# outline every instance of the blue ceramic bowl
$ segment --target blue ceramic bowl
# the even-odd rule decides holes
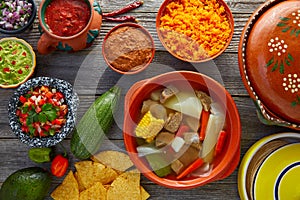
[[[60,142],[72,132],[75,126],[76,120],[76,116],[79,99],[71,84],[63,80],[47,77],[38,77],[29,80],[21,85],[14,93],[11,98],[8,105],[8,110],[9,124],[12,130],[20,140],[22,142],[32,147],[48,147],[53,146]],[[19,121],[19,117],[15,114],[20,103],[19,97],[24,94],[26,94],[29,90],[38,86],[48,86],[55,89],[63,94],[65,98],[65,101],[68,107],[68,111],[66,117],[66,122],[59,132],[53,136],[41,137],[31,137],[25,133],[21,129],[21,125]]]

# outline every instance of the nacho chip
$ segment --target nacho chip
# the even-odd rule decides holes
[[[141,200],[147,200],[150,196],[150,194],[141,186],[140,185],[141,196]]]
[[[107,200],[113,200],[120,199],[121,196],[123,198],[121,199],[132,200],[140,200],[141,198],[140,179],[140,173],[136,170],[131,170],[133,171],[125,172],[113,181],[110,187],[107,192]]]
[[[82,183],[83,188],[87,189],[92,186],[97,182],[101,182],[103,185],[111,182],[116,179],[117,175],[118,176],[117,172],[110,168],[105,166],[100,163],[98,163],[90,161],[83,161],[75,163],[75,167],[77,171],[77,175],[78,181],[81,185]]]
[[[85,190],[80,193],[79,200],[106,200],[106,190],[103,185],[99,182],[97,182],[91,187]]]
[[[103,151],[91,157],[92,160],[96,162],[99,162],[114,169],[115,170],[123,172],[127,170],[129,168],[133,166],[133,164],[128,155],[124,153],[116,151]]]
[[[78,184],[74,176],[72,171],[70,171],[67,175],[63,181],[61,185],[60,185],[51,193],[51,197],[55,200],[75,200],[79,199],[79,193]]]
[[[79,191],[80,192],[86,189],[85,188],[83,185],[82,180],[78,178],[78,173],[77,170],[74,174],[75,179],[77,180]]]

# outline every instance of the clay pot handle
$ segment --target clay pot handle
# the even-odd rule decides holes
[[[40,38],[37,45],[38,52],[41,54],[48,54],[52,52],[56,49],[53,45],[54,44],[58,42],[53,38],[49,37],[47,34],[43,33]]]

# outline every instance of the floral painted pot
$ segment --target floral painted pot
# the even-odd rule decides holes
[[[46,21],[45,17],[46,7],[54,0],[43,0],[40,5],[38,15],[39,19],[41,36],[38,42],[37,49],[40,54],[46,54],[50,53],[55,50],[59,50],[71,52],[78,51],[91,46],[93,42],[99,34],[102,22],[102,11],[100,6],[98,2],[93,0],[85,0],[85,2],[88,6],[90,11],[90,17],[85,27],[79,32],[73,35],[69,36],[61,36],[54,34],[52,30],[49,27]]]
[[[270,125],[277,125],[300,130],[300,72],[299,68],[300,58],[300,48],[298,40],[300,41],[300,1],[292,0],[269,0],[260,7],[250,18],[244,29],[240,40],[239,51],[239,63],[240,71],[245,87],[257,106],[258,116],[263,123]]]

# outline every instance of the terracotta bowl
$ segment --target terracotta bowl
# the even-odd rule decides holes
[[[242,200],[251,200],[255,199],[259,200],[272,199],[294,199],[300,196],[299,190],[295,189],[300,187],[299,180],[300,168],[300,159],[298,155],[300,150],[300,135],[297,133],[287,132],[282,133],[274,134],[263,138],[258,141],[252,146],[248,150],[241,162],[238,175],[238,184],[239,194]]]
[[[123,130],[123,135],[126,148],[131,159],[138,169],[149,179],[155,183],[169,188],[178,189],[190,189],[218,180],[226,178],[228,176],[234,171],[238,164],[240,156],[240,149],[241,127],[239,114],[235,104],[232,98],[225,88],[214,80],[200,73],[185,71],[167,73],[145,80],[138,82],[131,87],[127,93],[125,99],[125,112]],[[222,154],[214,159],[212,172],[206,177],[191,177],[178,180],[174,177],[168,177],[162,178],[157,176],[148,165],[146,160],[138,156],[137,151],[137,143],[134,131],[140,117],[140,111],[143,101],[150,98],[151,92],[170,84],[180,87],[184,86],[203,91],[210,95],[213,100],[219,103],[226,113],[225,127],[229,134],[225,144]]]
[[[300,23],[299,19],[300,15],[300,1],[288,1],[272,0],[267,2],[260,6],[249,19],[242,33],[239,46],[239,63],[240,71],[245,87],[257,106],[259,117],[264,124],[283,126],[294,129],[300,130],[300,75],[298,66],[300,62],[299,56],[300,48],[297,41],[300,33]]]
[[[26,144],[32,147],[48,147],[53,146],[60,142],[71,133],[75,126],[77,110],[79,99],[71,84],[63,80],[54,78],[46,77],[36,77],[29,80],[21,85],[14,93],[10,99],[8,106],[8,111],[9,123],[12,130],[14,134],[18,137],[21,142]],[[32,89],[39,86],[48,86],[55,89],[63,94],[68,110],[66,117],[66,123],[61,127],[60,131],[52,136],[51,135],[44,137],[31,137],[26,133],[22,130],[21,125],[19,118],[16,113],[19,105],[20,105],[20,96],[25,94]]]
[[[218,13],[223,13],[218,15],[215,8],[208,11],[202,10],[200,3],[197,8],[195,5],[189,5],[189,0],[184,3],[180,0],[176,9],[173,8],[176,6],[170,6],[170,4],[179,1],[169,0],[165,0],[160,7],[156,19],[156,28],[159,39],[168,52],[178,59],[189,62],[198,63],[209,61],[217,57],[224,52],[231,42],[234,30],[234,20],[230,9],[226,3],[222,0],[207,1],[212,6],[216,7],[215,4],[219,4]],[[216,32],[210,32],[213,28],[219,31]],[[214,16],[211,16],[210,12],[214,13]],[[222,11],[220,11],[220,7],[222,7]]]
[[[113,70],[119,73],[124,74],[135,74],[140,72],[144,70],[149,66],[152,61],[154,57],[155,52],[155,48],[153,39],[150,33],[142,26],[138,24],[132,23],[123,23],[112,28],[107,34],[104,39],[102,47],[102,53],[105,60],[108,66]]]
[[[0,88],[15,88],[26,81],[31,77],[34,72],[36,65],[36,57],[35,53],[30,44],[29,44],[24,40],[14,37],[9,37],[0,39],[0,68],[2,75],[0,79]]]
[[[0,28],[0,33],[10,35],[14,35],[22,33],[32,28],[35,18],[36,18],[37,8],[34,0],[28,0],[28,2],[32,4],[32,11],[30,17],[29,16],[27,24],[23,26],[18,29],[10,29],[12,30]],[[0,10],[2,12],[3,9]]]

